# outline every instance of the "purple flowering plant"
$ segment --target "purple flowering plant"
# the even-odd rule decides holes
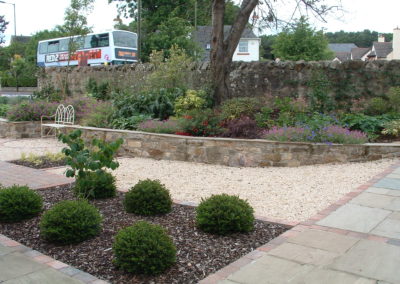
[[[137,129],[140,131],[157,133],[172,134],[176,133],[179,129],[178,122],[175,120],[170,119],[161,121],[159,120],[155,120],[151,119],[140,123]]]

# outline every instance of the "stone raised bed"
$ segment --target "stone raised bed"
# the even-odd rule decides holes
[[[40,121],[20,121],[16,122],[5,120],[7,119],[0,118],[0,138],[11,138],[15,139],[26,138],[38,138],[41,136],[41,132]],[[45,122],[48,123],[50,122]]]
[[[135,131],[107,129],[76,126],[66,126],[65,131],[69,131],[80,128],[83,132],[83,138],[87,140],[94,138],[104,139],[108,141],[123,137],[124,141],[120,154],[132,157],[142,157],[158,159],[197,162],[239,167],[256,167],[277,166],[290,167],[303,165],[368,161],[386,158],[400,157],[400,145],[380,144],[346,145],[335,145],[304,143],[280,142],[257,139],[241,139],[198,137],[150,133]]]

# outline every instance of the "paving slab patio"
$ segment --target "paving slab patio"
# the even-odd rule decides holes
[[[241,266],[226,268],[222,270],[225,274],[217,272],[199,283],[204,284],[218,283],[223,284],[293,283],[316,283],[332,284],[336,283],[367,284],[400,284],[400,178],[400,163],[393,167],[352,192],[311,219],[296,226],[271,242],[257,249],[257,254],[253,253],[243,258],[248,260]]]

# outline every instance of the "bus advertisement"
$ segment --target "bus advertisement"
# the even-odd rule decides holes
[[[38,43],[37,60],[37,65],[42,67],[59,66],[74,66],[78,65],[83,66],[89,65],[90,66],[108,64],[114,65],[119,64],[129,64],[138,62],[137,45],[137,34],[132,32],[117,30],[107,32],[86,34],[85,36],[75,36],[71,39],[77,44],[77,51],[69,55],[68,49],[71,37],[66,37],[41,41]]]

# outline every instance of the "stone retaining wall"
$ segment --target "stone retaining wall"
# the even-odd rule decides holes
[[[123,130],[115,130],[75,126],[65,126],[67,131],[80,128],[83,132],[83,137],[87,140],[94,138],[104,139],[110,141],[122,137],[124,141],[120,154],[132,157],[142,157],[167,160],[174,160],[207,163],[238,167],[257,167],[278,166],[289,167],[305,165],[344,162],[358,162],[375,160],[385,158],[400,157],[400,145],[386,145],[382,144],[370,145],[334,145],[303,143],[285,143],[256,139],[252,140],[223,138],[191,137],[175,135],[160,134]]]
[[[15,122],[9,121],[5,119],[0,119],[0,138],[11,138],[15,139],[26,138],[37,138],[41,136],[41,132],[40,121],[29,121]]]

